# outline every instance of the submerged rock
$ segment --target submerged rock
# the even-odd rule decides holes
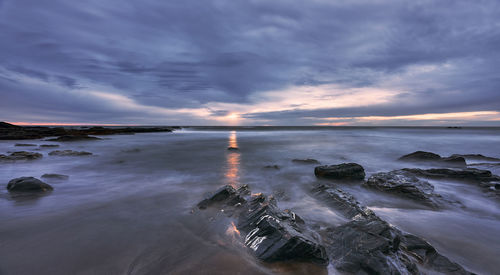
[[[40,177],[49,179],[66,180],[70,178],[68,177],[70,176],[61,174],[57,174],[51,173],[53,174],[44,174]]]
[[[454,154],[450,157],[462,157],[466,159],[469,159],[479,161],[491,161],[500,162],[500,158],[490,157],[479,154]]]
[[[49,153],[48,155],[55,156],[88,156],[93,154],[90,152],[82,151],[64,150],[57,150]]]
[[[329,178],[327,179],[349,180],[363,180],[365,177],[365,173],[364,169],[361,165],[354,163],[343,163],[338,165],[328,165],[315,167],[314,174],[315,172],[316,177]]]
[[[309,230],[302,219],[293,212],[288,210],[280,211],[276,205],[276,201],[271,197],[267,197],[260,195],[252,198],[246,206],[245,210],[240,215],[238,221],[238,229],[246,233],[244,244],[255,252],[256,257],[261,260],[270,262],[277,261],[287,261],[291,260],[312,262],[320,264],[328,264],[328,259],[324,247],[319,244],[319,240],[312,231]]]
[[[34,160],[39,159],[43,157],[43,155],[39,153],[23,151],[17,151],[19,152],[14,152],[9,155],[0,155],[0,160],[9,161],[28,160]]]
[[[280,166],[276,165],[267,165],[263,167],[266,169],[272,169],[279,170],[280,168]]]
[[[454,155],[447,157],[442,157],[439,155],[431,152],[419,151],[400,157],[399,160],[403,161],[420,162],[427,162],[436,164],[444,166],[455,167],[466,167],[466,162],[464,158],[460,156]]]
[[[377,173],[371,176],[363,185],[363,186],[410,199],[425,204],[434,208],[438,208],[438,201],[443,198],[434,192],[434,186],[428,182],[420,179],[410,172],[403,170],[396,170],[394,171]]]
[[[300,164],[319,164],[321,163],[318,160],[314,159],[307,158],[309,159],[293,159],[292,162]]]
[[[64,135],[56,138],[46,140],[49,141],[70,142],[75,141],[83,141],[96,140],[100,140],[102,139],[97,137],[85,135]]]
[[[360,215],[365,217],[371,215],[373,212],[365,207],[361,206],[359,202],[350,194],[338,188],[326,186],[327,185],[320,185],[312,189],[312,194],[318,199],[326,203],[330,207],[338,211],[344,216],[350,219],[356,216]]]
[[[227,150],[232,151],[236,151],[240,149],[237,147],[228,147]]]
[[[60,146],[56,144],[43,144],[38,147],[45,148],[55,148]]]
[[[53,190],[52,186],[49,185],[33,177],[19,177],[21,178],[17,178],[10,180],[7,186],[8,191],[25,192],[41,192]]]
[[[18,143],[13,146],[20,147],[29,147],[38,146],[35,144],[30,144]]]

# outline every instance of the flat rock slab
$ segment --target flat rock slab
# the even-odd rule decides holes
[[[49,153],[50,156],[88,156],[93,154],[90,152],[82,151],[64,150],[57,150]]]
[[[40,177],[44,178],[49,179],[66,180],[70,178],[69,177],[68,175],[58,174],[51,173],[47,174],[44,174]]]
[[[43,144],[38,147],[45,148],[55,148],[60,146],[56,144]]]
[[[336,165],[328,165],[315,167],[314,174],[315,172],[316,177],[331,179],[344,180],[364,180],[365,174],[364,168],[360,165],[355,163],[343,163]]]
[[[363,185],[365,187],[392,194],[405,198],[409,198],[410,199],[434,208],[439,208],[439,201],[443,198],[434,192],[434,186],[428,182],[417,178],[413,173],[403,170],[396,170],[394,171],[377,173],[371,176]]]
[[[0,160],[9,161],[29,160],[34,160],[39,159],[43,157],[43,155],[39,153],[23,151],[17,151],[19,152],[14,152],[9,155],[0,155]]]
[[[52,186],[43,182],[40,180],[33,177],[19,177],[21,178],[17,178],[10,180],[7,186],[7,190],[13,192],[43,192],[53,190]]]
[[[35,144],[28,144],[22,143],[18,143],[13,146],[20,147],[33,147],[38,145]]]
[[[302,164],[319,164],[321,163],[318,160],[314,159],[307,158],[309,159],[293,159],[292,161],[293,163]]]

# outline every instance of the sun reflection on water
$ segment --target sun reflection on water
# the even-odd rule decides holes
[[[240,152],[236,151],[228,151],[226,155],[226,166],[225,179],[231,186],[236,187],[238,183],[239,179]],[[236,131],[231,131],[229,136],[228,143],[228,147],[238,148],[237,135]]]

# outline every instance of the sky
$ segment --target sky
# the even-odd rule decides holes
[[[461,1],[457,0],[423,1],[355,0],[342,1],[324,0],[293,1],[273,0],[180,0],[85,0],[77,1],[55,0],[0,0],[0,120],[22,124],[185,125],[301,125],[488,126],[500,126],[500,0]]]

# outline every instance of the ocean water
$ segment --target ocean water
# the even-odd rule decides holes
[[[397,161],[398,157],[420,149],[443,155],[476,153],[500,158],[500,128],[471,128],[457,129],[435,128],[236,128],[193,127],[170,133],[155,133],[103,136],[104,140],[66,143],[59,143],[61,148],[40,148],[43,159],[28,162],[0,163],[0,274],[304,274],[327,274],[335,271],[313,265],[299,264],[265,264],[258,261],[246,250],[228,218],[218,213],[192,211],[205,194],[225,184],[248,184],[254,193],[275,194],[279,207],[292,209],[311,225],[338,225],[345,222],[344,218],[307,193],[319,180],[314,177],[314,166],[292,163],[293,158],[314,158],[325,164],[356,162],[364,167],[368,174],[408,167],[426,167]],[[477,186],[460,182],[432,180],[436,192],[459,201],[465,206],[433,212],[407,200],[374,192],[356,185],[340,184],[341,188],[349,192],[387,221],[403,230],[425,238],[443,254],[472,271],[482,274],[496,274],[500,246],[500,203],[489,197]],[[42,196],[28,198],[11,196],[4,187],[10,179],[23,176],[39,177],[45,173],[57,173],[71,176],[67,181],[43,180],[54,187],[54,191]],[[0,154],[23,150],[33,151],[37,147],[14,147],[14,143],[55,144],[39,140],[25,141],[0,141]],[[68,149],[93,152],[92,156],[69,157],[49,156],[48,151]],[[487,165],[493,173],[500,174],[500,165]],[[227,146],[238,146],[240,151],[227,151]],[[279,165],[280,169],[264,169],[265,165]]]

